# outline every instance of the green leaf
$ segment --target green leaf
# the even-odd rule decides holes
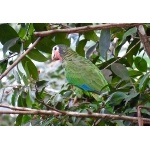
[[[134,27],[130,29],[124,33],[122,41],[124,41],[125,40],[127,36],[132,35],[134,35],[137,31],[137,27]]]
[[[140,57],[136,57],[134,61],[134,63],[136,67],[139,71],[146,72],[147,70],[147,63],[144,58]]]
[[[18,34],[17,33],[10,25],[6,24],[1,24],[0,27],[0,40],[3,45],[8,41],[17,37],[18,37]]]
[[[80,41],[79,42],[76,48],[76,52],[80,55],[84,57],[85,55],[85,53],[84,48],[87,42],[87,41],[88,40],[84,39]]]
[[[137,54],[139,49],[140,49],[140,44],[139,39],[134,39],[130,45],[129,46],[127,50],[127,53],[130,49],[131,50],[127,55],[127,60],[130,65],[131,66],[132,66],[134,58],[133,60],[133,56]],[[132,47],[132,51],[131,49]],[[137,43],[138,43],[138,44],[137,45]]]
[[[4,54],[6,54],[7,50],[11,49],[9,48],[13,46],[14,46],[19,38],[20,37],[15,37],[17,38],[14,38],[8,41],[4,44],[2,49]]]
[[[32,61],[28,58],[26,57],[24,57],[21,62],[22,62],[22,65],[28,76],[33,78],[34,80],[38,80],[38,71],[36,67]]]
[[[53,46],[57,45],[56,44],[53,40],[52,42],[52,39],[49,35],[48,37],[44,37],[35,47],[37,49],[43,52],[51,54]],[[33,42],[37,39],[36,38],[33,34],[31,37],[31,41]]]
[[[28,81],[25,75],[19,70],[18,65],[17,68],[19,74],[23,81],[25,85],[28,85]]]
[[[68,46],[70,46],[70,41],[67,37],[67,34],[65,33],[57,33],[55,36],[55,43],[58,44],[64,44]]]
[[[91,40],[95,42],[98,41],[98,37],[94,31],[87,31],[89,32],[85,32],[84,35],[85,39],[89,40],[90,41]]]
[[[124,65],[117,63],[115,63],[111,65],[111,70],[118,76],[124,80],[129,80],[130,79],[128,71]]]
[[[22,123],[20,124],[25,124],[29,122],[31,120],[31,116],[27,115],[23,115],[22,119]]]
[[[150,72],[147,73],[141,78],[139,86],[139,90],[143,92],[145,91],[149,83],[150,77]]]
[[[15,104],[18,99],[19,89],[14,89],[14,91],[12,95],[11,102],[12,105],[15,106]]]
[[[17,33],[10,25],[6,24],[1,24],[0,27],[0,40],[3,45],[8,41],[16,38],[20,38],[19,37]],[[15,52],[19,52],[21,43],[22,42],[18,42],[11,47],[10,48],[11,51]]]
[[[19,36],[22,40],[26,34],[26,29],[24,28],[20,28],[19,32],[18,33]]]
[[[21,84],[21,80],[17,71],[15,70],[13,70],[13,74],[17,82],[17,83]]]
[[[30,53],[28,53],[28,56],[32,59],[39,62],[44,62],[48,60],[50,58],[47,58],[40,52],[36,49],[32,49],[34,50],[30,51]]]
[[[23,116],[22,114],[19,114],[16,119],[16,124],[14,125],[18,126],[22,124],[22,120]]]
[[[48,81],[44,80],[40,80],[42,81],[38,81],[36,82],[37,88],[41,88],[45,87],[48,83]]]
[[[111,37],[110,33],[110,29],[105,29],[101,31],[99,42],[99,51],[102,58],[106,60],[107,58],[107,52],[110,46],[111,39],[110,35]]]
[[[35,31],[46,31],[47,29],[48,23],[33,23],[33,28],[34,26]]]
[[[141,71],[135,70],[129,70],[128,73],[129,71],[129,76],[132,77],[137,77],[142,75],[143,73]]]
[[[31,108],[32,106],[32,100],[30,95],[32,94],[30,92],[29,89],[26,97],[26,101],[27,107]]]
[[[0,64],[0,72],[1,74],[6,70],[8,62],[8,60],[3,60],[5,61],[1,61]]]
[[[98,44],[97,42],[96,44],[95,44],[89,48],[86,52],[86,54],[85,54],[87,59],[91,58],[90,57],[90,56],[96,48]]]
[[[27,94],[24,92],[22,92],[19,96],[18,101],[18,105],[16,106],[23,107],[27,107],[26,102],[26,98],[25,98]]]
[[[109,101],[107,102],[111,105],[112,104],[113,105],[117,105],[121,103],[127,96],[125,93],[121,92],[116,92],[112,94],[111,94],[107,101]]]

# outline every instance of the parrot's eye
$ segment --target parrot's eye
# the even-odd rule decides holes
[[[54,50],[57,50],[58,47],[56,46],[55,45]]]

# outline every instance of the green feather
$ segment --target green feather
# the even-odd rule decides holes
[[[94,91],[92,92],[99,94],[102,92],[108,92],[109,90],[108,84],[106,80],[100,70],[89,60],[79,55],[74,51],[70,48],[68,48],[64,46],[63,53],[61,53],[61,56],[63,61],[63,65],[65,68],[65,74],[67,79],[69,83],[75,86],[79,87],[82,85],[86,85],[93,89]]]

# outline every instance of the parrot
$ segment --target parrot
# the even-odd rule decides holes
[[[60,60],[62,63],[62,65],[65,69],[65,76],[69,84],[70,83],[72,85],[77,87],[88,92],[89,92],[100,95],[105,92],[108,92],[109,90],[108,84],[105,78],[102,73],[97,66],[96,66],[88,59],[79,55],[76,51],[72,50],[69,46],[62,44],[57,44],[59,45],[55,45],[52,49],[52,54],[51,56],[53,61],[56,60]]]

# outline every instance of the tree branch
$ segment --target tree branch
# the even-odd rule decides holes
[[[125,120],[134,122],[138,122],[138,117],[134,117],[121,115],[103,114],[97,113],[82,113],[76,112],[64,111],[65,113],[66,114],[62,113],[52,110],[41,110],[26,108],[21,107],[17,107],[1,104],[0,103],[0,107],[3,107],[8,108],[13,110],[0,110],[0,114],[22,114],[27,115],[31,114],[38,115],[57,115],[55,116],[59,115],[63,116],[63,115],[79,117],[86,118],[100,118],[104,119],[119,120]],[[150,119],[146,118],[142,118],[143,122],[146,123],[150,124]]]
[[[141,24],[139,23],[129,23],[131,24],[127,23],[119,23],[121,24],[117,23],[113,23],[115,24],[108,24],[92,25],[86,26],[73,28],[65,29],[57,29],[48,31],[34,32],[34,35],[41,37],[43,37],[56,33],[76,33],[85,32],[93,30],[98,30],[112,28],[117,27],[121,27],[123,28],[137,26]]]
[[[141,109],[139,105],[137,108],[138,123],[139,126],[143,126],[143,120],[141,114]]]
[[[18,58],[14,63],[1,74],[0,79],[0,80],[9,73],[9,71],[15,67],[28,53],[33,49],[42,38],[40,37],[38,38],[37,39],[34,43],[33,43],[31,47],[29,48],[19,57]]]
[[[145,50],[147,53],[150,58],[150,44],[149,40],[147,36],[144,28],[143,25],[139,25],[138,28],[138,33],[142,43],[143,43]]]

